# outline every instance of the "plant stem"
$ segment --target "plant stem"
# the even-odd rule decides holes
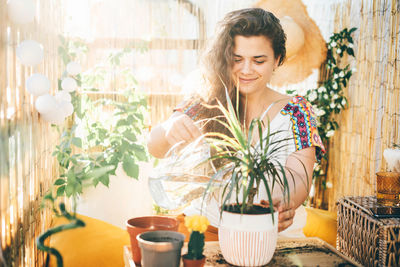
[[[59,251],[53,247],[49,247],[44,245],[44,241],[49,237],[54,234],[65,230],[72,229],[85,226],[85,223],[81,220],[79,219],[75,216],[73,216],[65,210],[65,204],[60,202],[59,206],[62,216],[69,220],[72,223],[60,225],[49,229],[38,237],[37,240],[37,245],[38,249],[39,249],[50,254],[53,254],[57,259],[57,266],[59,267],[63,267],[63,260],[61,255]]]

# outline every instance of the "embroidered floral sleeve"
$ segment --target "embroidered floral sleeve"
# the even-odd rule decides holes
[[[291,122],[292,120],[294,140],[295,139],[296,150],[300,150],[308,147],[315,146],[316,148],[316,154],[317,160],[320,160],[323,155],[326,151],[324,147],[321,139],[318,133],[316,119],[313,109],[311,104],[302,97],[300,96],[296,96],[282,109],[281,113],[284,115],[290,114]]]
[[[191,98],[193,99],[186,100],[182,102],[176,107],[174,108],[174,112],[177,111],[181,112],[189,116],[192,120],[196,120],[196,118],[200,109],[201,105],[201,103],[200,99],[195,99]]]

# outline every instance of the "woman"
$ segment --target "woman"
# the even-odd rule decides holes
[[[220,115],[217,110],[209,107],[217,103],[217,99],[226,105],[225,89],[227,89],[231,99],[235,102],[237,90],[239,90],[239,115],[242,122],[246,127],[253,118],[262,118],[266,124],[269,118],[271,130],[285,130],[291,138],[289,151],[283,160],[287,169],[291,169],[295,175],[295,182],[291,183],[291,202],[279,206],[279,231],[283,231],[292,224],[296,209],[304,202],[308,195],[312,177],[313,166],[315,162],[315,154],[325,151],[316,130],[315,119],[310,104],[301,97],[291,97],[278,93],[267,86],[275,69],[283,63],[285,58],[285,42],[286,38],[278,19],[270,12],[257,8],[251,8],[231,12],[219,23],[215,37],[203,59],[203,71],[205,79],[205,90],[196,94],[188,101],[179,106],[168,120],[152,129],[148,142],[148,149],[151,154],[160,158],[164,157],[168,150],[177,143],[189,143],[205,132],[226,132],[223,126],[214,121],[210,121],[200,129],[196,121],[207,119]],[[281,192],[273,192],[278,204]],[[264,203],[263,195],[260,191],[259,202]]]

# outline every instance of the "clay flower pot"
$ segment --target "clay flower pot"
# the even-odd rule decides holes
[[[182,233],[171,231],[152,231],[139,234],[137,237],[142,256],[141,263],[144,267],[180,267],[181,250],[184,242],[185,237]]]
[[[136,240],[137,235],[144,232],[160,230],[176,231],[178,230],[179,222],[177,219],[169,217],[159,216],[146,216],[142,217],[138,217],[129,219],[126,224],[127,226],[127,230],[130,236],[132,256],[134,261],[136,265],[140,265],[141,261],[141,254],[137,239]]]
[[[187,254],[183,255],[182,258],[184,267],[203,267],[205,264],[206,258],[203,254],[203,257],[200,259],[192,259],[186,258]]]

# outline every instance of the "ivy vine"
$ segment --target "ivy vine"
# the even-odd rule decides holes
[[[335,133],[339,126],[335,118],[334,114],[338,114],[347,107],[348,101],[344,93],[344,90],[348,84],[350,78],[356,69],[351,69],[349,64],[342,68],[340,60],[346,55],[354,57],[352,33],[357,29],[355,28],[348,29],[346,28],[338,33],[334,33],[330,38],[327,44],[326,78],[318,88],[307,90],[304,96],[312,105],[317,118],[317,128],[325,148],[329,148],[329,141]],[[323,190],[332,185],[326,183],[326,178],[329,160],[327,152],[314,168],[313,179],[322,179]],[[291,95],[295,91],[286,91]]]

